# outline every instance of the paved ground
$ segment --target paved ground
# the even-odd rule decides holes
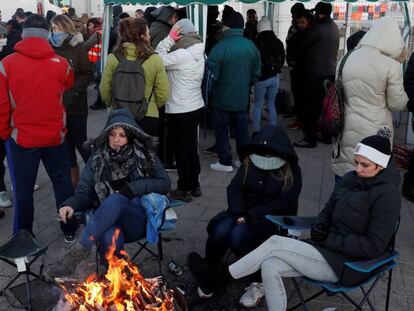
[[[240,310],[237,302],[244,286],[248,285],[248,280],[236,281],[228,287],[226,292],[221,293],[216,298],[206,302],[201,302],[195,298],[195,285],[188,271],[184,268],[184,273],[180,278],[168,272],[166,266],[170,259],[184,266],[187,252],[194,250],[203,253],[206,236],[206,226],[210,218],[222,210],[226,209],[226,187],[233,175],[210,171],[209,166],[216,158],[201,154],[202,172],[200,177],[203,196],[188,204],[175,208],[180,218],[176,230],[166,235],[164,243],[165,260],[163,264],[165,278],[173,285],[178,285],[186,291],[186,296],[190,306],[190,310]],[[299,215],[315,215],[323,206],[332,190],[333,184],[333,175],[330,168],[330,160],[331,146],[319,145],[317,149],[307,150],[297,150],[303,175],[303,187],[300,199]],[[395,270],[391,303],[391,310],[396,311],[414,310],[414,246],[412,240],[412,230],[414,223],[414,216],[412,204],[403,199],[402,221],[397,242],[397,248],[401,253],[400,264]],[[65,244],[57,222],[52,188],[43,166],[39,171],[37,180],[40,185],[40,190],[34,193],[35,207],[35,218],[34,231],[40,244],[50,246],[47,255],[47,263],[54,263],[61,259],[71,247]],[[330,306],[335,307],[339,310],[351,310],[348,304],[337,297],[322,297],[311,305],[311,310],[321,310]],[[91,111],[89,117],[89,138],[97,134],[102,128],[106,119],[106,112],[102,111],[97,112]],[[4,243],[11,236],[12,209],[6,209],[7,216],[0,221],[0,244]],[[149,257],[141,256],[138,261],[143,274],[148,277],[157,275],[156,263]],[[382,311],[383,307],[386,280],[383,280],[373,298],[374,304]],[[13,271],[4,264],[0,264],[0,286],[4,285]],[[207,139],[200,138],[200,151],[212,144],[213,140],[212,133],[208,132]],[[93,260],[89,259],[81,268],[81,274],[93,272]],[[12,310],[4,298],[0,296],[0,310]],[[292,140],[300,139],[300,133],[291,130],[289,134]],[[263,302],[256,310],[267,310]],[[136,249],[136,245],[130,245],[127,249],[131,252]],[[291,292],[292,284],[287,279],[288,292]],[[290,304],[296,301],[296,295],[291,295]],[[175,184],[176,173],[169,174]],[[310,294],[314,290],[310,288],[306,288],[305,292]]]

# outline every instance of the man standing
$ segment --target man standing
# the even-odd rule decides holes
[[[211,103],[213,124],[216,138],[217,151],[219,158],[218,162],[210,165],[211,169],[224,172],[233,172],[232,159],[230,149],[228,128],[230,122],[233,127],[235,132],[237,149],[239,156],[241,162],[243,160],[241,156],[240,148],[249,141],[247,107],[249,100],[249,92],[251,85],[255,83],[261,74],[261,69],[260,54],[254,43],[250,40],[243,37],[243,30],[244,22],[241,14],[234,11],[229,11],[223,18],[223,33],[219,42],[214,46],[209,55],[208,62],[215,80],[213,87],[213,94]]]
[[[325,89],[324,84],[327,79],[334,82],[337,62],[337,54],[339,46],[339,30],[336,24],[330,17],[332,10],[332,5],[328,3],[318,2],[314,9],[316,22],[304,39],[301,50],[306,51],[306,82],[305,93],[308,100],[307,104],[303,108],[303,116],[302,120],[304,139],[294,144],[294,146],[304,148],[314,148],[317,144],[317,139],[318,121],[322,111],[323,102],[325,95]],[[329,143],[331,138],[329,137],[321,137],[325,142]]]
[[[63,93],[72,86],[74,78],[73,71],[66,60],[56,54],[48,42],[49,27],[46,19],[39,15],[34,14],[25,21],[23,32],[23,40],[15,46],[15,53],[3,59],[0,63],[0,137],[5,141],[11,179],[14,190],[14,232],[23,229],[33,232],[32,228],[34,215],[33,192],[40,160],[42,161],[53,184],[57,206],[73,194],[70,176],[70,169],[69,152],[64,141],[66,132],[66,115],[62,101]],[[62,222],[62,231],[73,229],[77,224],[69,224],[67,228]]]
[[[246,14],[247,16],[247,21],[245,25],[244,32],[244,36],[249,39],[254,41],[256,38],[258,33],[257,30],[258,19],[256,11],[253,9],[249,9]]]
[[[167,37],[172,27],[178,20],[178,16],[175,9],[170,6],[163,6],[157,9],[150,13],[156,19],[152,23],[150,27],[150,32],[151,44],[154,49],[156,48],[160,41]]]

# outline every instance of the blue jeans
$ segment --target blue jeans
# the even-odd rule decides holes
[[[212,266],[220,264],[221,260],[229,249],[239,258],[245,255],[260,245],[262,241],[255,232],[249,223],[241,224],[237,224],[235,217],[226,217],[216,221],[209,230],[209,234],[206,245],[205,256],[207,263]]]
[[[232,165],[232,159],[229,140],[229,125],[231,124],[234,129],[236,140],[236,146],[240,161],[244,161],[241,154],[241,148],[249,142],[248,121],[248,116],[246,111],[224,111],[216,109],[212,109],[212,116],[216,139],[216,146],[220,164],[229,166]]]
[[[91,248],[94,243],[99,242],[99,253],[102,261],[111,244],[116,229],[120,229],[120,234],[115,242],[116,248],[115,254],[119,255],[120,251],[124,249],[124,242],[134,242],[146,236],[146,228],[147,218],[145,210],[141,206],[140,201],[140,197],[136,197],[131,200],[120,194],[114,193],[106,198],[92,215],[90,220],[83,231],[80,243],[86,248]]]
[[[255,101],[253,117],[253,131],[257,133],[260,129],[261,113],[262,115],[263,104],[266,98],[269,114],[269,125],[276,125],[277,118],[277,114],[275,106],[275,101],[279,87],[279,74],[266,80],[256,82],[255,87]]]
[[[57,208],[67,199],[73,195],[73,189],[70,177],[70,166],[69,153],[66,142],[60,145],[52,147],[34,148],[25,148],[17,145],[13,139],[9,139],[5,143],[11,180],[14,190],[13,194],[14,220],[13,232],[16,233],[19,229],[24,229],[32,232],[34,214],[33,195],[33,189],[35,184],[40,161],[42,161],[49,177],[52,181]],[[66,225],[61,222],[61,228],[63,232],[75,232],[78,226],[74,223],[69,223]]]

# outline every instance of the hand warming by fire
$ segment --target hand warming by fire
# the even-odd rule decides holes
[[[112,244],[106,256],[109,266],[106,274],[103,280],[99,280],[98,275],[90,275],[84,283],[79,284],[61,285],[65,292],[65,296],[66,302],[59,302],[64,306],[59,310],[77,310],[81,311],[98,310],[129,311],[139,310],[160,311],[168,311],[176,310],[176,305],[174,297],[174,292],[161,283],[160,278],[150,279],[145,279],[140,273],[137,266],[130,262],[125,250],[122,254],[126,259],[115,256],[115,242],[119,234],[119,230],[117,230],[112,238]]]

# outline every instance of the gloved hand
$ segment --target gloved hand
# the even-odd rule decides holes
[[[311,239],[316,243],[321,243],[325,241],[328,235],[328,228],[325,224],[321,223],[316,223],[318,224],[313,225],[311,231]]]
[[[179,25],[175,24],[170,31],[169,35],[176,43],[182,37],[181,32],[181,27]]]

